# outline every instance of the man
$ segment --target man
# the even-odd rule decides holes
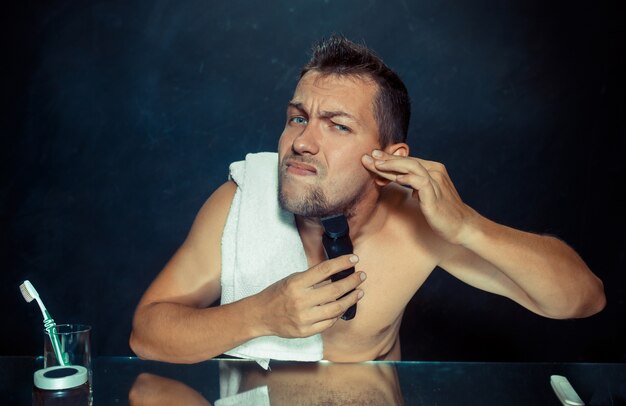
[[[341,37],[333,37],[317,45],[288,105],[286,123],[278,146],[279,201],[282,207],[295,215],[295,223],[310,268],[292,270],[290,275],[250,296],[222,306],[206,307],[220,296],[221,259],[220,242],[238,184],[230,180],[215,191],[201,209],[185,242],[145,293],[136,310],[130,344],[139,357],[175,362],[195,362],[211,358],[259,336],[306,337],[321,333],[325,360],[348,362],[378,359],[400,360],[399,328],[406,304],[437,265],[473,287],[507,297],[539,315],[552,318],[574,318],[592,315],[605,307],[603,285],[573,250],[556,238],[524,232],[491,222],[463,203],[442,164],[409,156],[406,140],[410,111],[409,97],[401,79],[368,50]],[[348,219],[355,253],[326,261],[321,241],[320,217],[344,212]],[[329,284],[330,275],[355,265],[356,273],[342,280]],[[357,317],[349,321],[340,320],[341,314],[358,301]]]

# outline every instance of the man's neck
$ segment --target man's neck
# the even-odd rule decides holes
[[[351,214],[348,218],[348,222],[350,230],[350,237],[354,246],[358,245],[360,241],[375,233],[382,228],[386,214],[386,208],[380,204],[381,193],[378,190],[377,193],[371,193],[363,199],[351,210]],[[295,217],[299,233],[302,240],[320,239],[324,231],[319,218],[304,217],[297,215]]]

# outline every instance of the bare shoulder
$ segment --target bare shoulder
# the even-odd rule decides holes
[[[206,307],[219,298],[220,292],[221,262],[221,239],[223,231],[237,186],[234,182],[228,181],[215,190],[203,205],[196,216],[190,231],[184,242],[150,286],[142,298],[139,306],[157,302],[167,302],[178,303],[195,307]]]
[[[197,215],[184,245],[193,245],[200,244],[203,246],[207,239],[214,238],[218,233],[220,239],[237,187],[236,183],[232,181],[228,181],[215,190],[203,205]]]
[[[412,196],[412,190],[390,182],[384,189],[381,195],[382,203],[386,208],[387,216],[385,223],[385,240],[394,242],[393,250],[400,250],[400,257],[413,264],[419,264],[417,271],[421,274],[430,271],[439,264],[449,248],[449,244],[444,240],[431,228],[423,214],[418,200]]]
[[[386,187],[385,203],[391,207],[389,225],[394,231],[393,242],[404,238],[408,239],[408,243],[404,244],[408,253],[404,257],[413,259],[416,263],[423,264],[426,258],[429,267],[439,266],[447,272],[455,276],[469,284],[475,286],[475,281],[487,274],[492,278],[496,273],[494,266],[463,246],[450,243],[437,234],[432,228],[421,211],[419,201],[412,196],[412,190],[395,184],[391,184]],[[494,291],[493,287],[485,290]]]
[[[411,245],[415,245],[427,251],[432,255],[439,256],[446,245],[445,241],[431,228],[423,214],[418,200],[412,196],[412,189],[407,188],[390,182],[384,189],[381,195],[382,202],[388,209],[387,229],[392,230],[397,236],[410,241]]]

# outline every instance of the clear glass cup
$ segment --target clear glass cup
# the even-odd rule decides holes
[[[89,393],[92,394],[93,388],[92,378],[91,351],[91,326],[80,324],[58,324],[56,327],[56,334],[52,334],[52,340],[50,334],[44,330],[44,368],[61,365],[57,357],[54,347],[58,343],[59,352],[61,353],[66,365],[79,365],[85,367],[88,372]]]

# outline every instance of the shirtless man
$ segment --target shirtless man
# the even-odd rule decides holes
[[[365,48],[338,36],[318,45],[297,86],[288,107],[285,127],[278,145],[281,207],[295,214],[297,227],[308,259],[309,270],[293,269],[294,273],[254,295],[226,305],[207,307],[220,296],[221,236],[237,185],[231,181],[218,188],[202,207],[185,242],[142,297],[135,314],[130,342],[132,350],[142,358],[185,363],[207,360],[259,336],[304,337],[322,333],[325,360],[351,362],[377,359],[400,360],[399,328],[405,306],[437,265],[473,287],[507,297],[533,312],[549,318],[574,318],[590,316],[606,305],[602,283],[571,248],[554,237],[528,233],[497,224],[480,215],[461,200],[442,164],[409,156],[406,140],[410,111],[409,98],[400,79]],[[321,242],[322,228],[318,218],[340,212],[347,214],[355,254],[326,261]],[[340,281],[328,283],[330,275],[355,265],[356,273]],[[358,301],[358,314],[351,322],[339,319],[345,310]]]

